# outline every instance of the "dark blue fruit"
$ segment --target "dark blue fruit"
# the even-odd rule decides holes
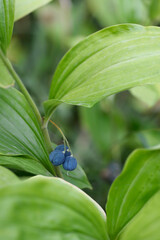
[[[74,157],[70,156],[67,156],[65,159],[64,163],[63,164],[63,168],[68,171],[74,171],[72,170],[76,169],[77,165],[77,161]]]
[[[49,156],[49,158],[53,165],[56,166],[63,164],[65,160],[65,156],[63,152],[58,150],[55,150],[51,152]]]
[[[71,156],[71,153],[68,148],[65,152],[65,157],[70,156]]]
[[[64,151],[64,145],[62,144],[63,145],[58,145],[55,149],[55,150]],[[68,148],[68,146],[65,146],[65,150],[69,149]]]
[[[71,155],[71,151],[70,153],[68,146],[63,147],[65,146],[63,145],[58,145],[55,149],[55,150],[64,151],[65,151],[65,157],[66,157]]]

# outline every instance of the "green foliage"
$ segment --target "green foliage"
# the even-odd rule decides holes
[[[32,156],[22,155],[0,155],[0,165],[4,166],[11,169],[18,170],[25,172],[31,173],[37,175],[49,176],[53,176],[52,175],[38,160],[31,157]]]
[[[42,132],[35,116],[27,102],[22,94],[13,88],[9,89],[0,89],[0,112],[1,116],[0,121],[0,164],[10,168],[28,172],[34,174],[41,174],[45,176],[49,176],[54,175],[53,167],[49,159],[48,154],[46,149]],[[66,171],[63,171],[64,177],[66,179],[70,182],[82,188],[92,188],[84,172],[79,165],[78,169],[72,172],[68,177]]]
[[[18,240],[22,233],[24,239],[41,240],[57,239],[80,240],[80,239],[87,240],[98,240],[107,239],[106,224],[106,219],[105,214],[98,204],[95,202],[82,191],[70,184],[62,180],[55,178],[48,178],[37,176],[21,183],[20,183],[0,189],[0,204],[1,208],[0,223],[0,239],[11,240]],[[9,208],[13,211],[8,212]]]
[[[88,179],[84,171],[79,164],[78,164],[77,168],[73,171],[70,172],[66,172],[63,168],[62,166],[61,169],[63,176],[65,180],[82,189],[86,188],[91,189],[92,189],[92,187],[88,180]]]
[[[80,105],[90,107],[92,106],[106,96],[140,85],[158,83],[160,74],[158,62],[160,58],[158,41],[160,32],[159,28],[153,27],[144,27],[137,25],[127,24],[125,25],[114,26],[102,30],[86,38],[68,52],[58,66],[53,78],[50,93],[49,100],[44,103],[46,114],[50,115],[55,108],[61,103],[64,102],[69,104]]]
[[[10,42],[12,35],[14,20],[14,7],[15,1],[13,0],[0,0],[0,46],[5,53]]]
[[[160,206],[160,191],[158,191],[146,204],[141,210],[135,217],[126,227],[125,231],[123,232],[122,233],[118,239],[123,240],[134,240],[136,239],[145,240],[143,239],[148,240],[153,239],[151,240],[156,240],[160,239],[160,230],[159,232],[160,227],[160,223],[159,218],[160,220],[160,214],[159,210]]]
[[[0,188],[2,188],[2,187],[16,183],[20,182],[19,181],[19,180],[17,176],[7,169],[1,166],[0,167]]]
[[[30,13],[34,11],[38,8],[41,7],[46,4],[52,1],[53,0],[26,0],[28,1],[22,0],[15,0],[15,19],[14,17],[15,21],[16,21]]]
[[[0,0],[0,87],[6,87],[10,86],[14,84],[14,81],[4,63],[3,58],[3,52],[5,55],[8,46],[11,40],[13,28],[14,20],[14,0]]]
[[[159,40],[160,31],[158,27],[145,27],[133,24],[118,25],[104,29],[86,38],[70,50],[61,61],[56,70],[52,82],[49,98],[44,104],[46,116],[42,118],[34,102],[13,69],[5,54],[12,35],[13,22],[49,2],[51,0],[30,0],[26,2],[21,0],[16,1],[14,18],[14,1],[0,1],[0,88],[0,110],[0,165],[15,170],[37,175],[45,175],[31,178],[25,181],[20,181],[14,174],[4,167],[0,167],[0,204],[1,208],[0,221],[0,239],[10,240],[27,239],[40,240],[51,239],[60,240],[64,239],[73,240],[108,240],[110,235],[110,240],[130,240],[134,239],[143,240],[158,240],[160,236],[160,215],[157,210],[160,206],[160,163],[159,159],[160,151],[158,147],[150,150],[140,149],[130,155],[121,174],[115,181],[110,190],[106,207],[107,213],[107,218],[101,207],[78,188],[92,188],[84,171],[79,164],[75,171],[69,173],[60,168],[53,166],[49,160],[49,154],[52,150],[54,145],[50,140],[47,128],[48,121],[55,108],[62,103],[91,107],[96,103],[107,96],[135,87],[133,91],[136,96],[152,106],[159,98],[159,80],[160,76],[159,63],[160,59]],[[104,24],[106,20],[109,24],[113,21],[118,23],[128,21],[146,24],[153,21],[159,21],[160,1],[151,0],[147,1],[110,0],[104,1],[92,1],[92,10],[99,21]],[[101,152],[107,156],[109,149],[112,148],[114,153],[109,158],[116,157],[117,153],[116,144],[127,135],[126,127],[118,114],[104,114],[101,108],[98,104],[89,112],[82,111],[82,115]],[[137,135],[143,139],[147,147],[159,143],[159,131],[153,130],[149,132],[140,131]],[[70,25],[59,32],[69,41]],[[71,2],[67,2],[63,27],[66,22]],[[3,89],[13,85],[15,79],[22,93],[13,88]],[[48,29],[52,28],[54,20],[54,14],[48,16],[52,23]],[[106,14],[104,7],[105,3],[110,14]],[[113,121],[118,118],[118,123],[115,128]],[[63,177],[66,181],[52,177],[54,176]],[[38,47],[35,55],[41,56]],[[58,8],[58,12],[63,13],[64,8]],[[106,19],[100,20],[105,11]],[[37,67],[35,76],[39,75],[39,68]],[[39,44],[44,43],[44,39],[40,39]],[[113,128],[116,135],[112,138]],[[108,133],[107,139],[102,132]],[[100,163],[96,160],[96,169]],[[70,45],[67,41],[65,46]],[[106,172],[100,174],[105,176]],[[86,5],[82,4],[82,9]],[[111,7],[115,11],[110,11]],[[40,60],[42,66],[44,62]],[[106,111],[106,105],[103,110]]]
[[[125,228],[128,224],[132,225],[132,223],[136,217],[137,213],[142,209],[142,213],[144,207],[147,202],[151,200],[154,195],[160,190],[160,164],[159,157],[160,153],[159,149],[157,150],[137,150],[129,157],[121,174],[114,182],[109,193],[107,207],[107,212],[108,220],[107,224],[108,230],[111,240],[114,239],[121,239],[121,237],[119,238],[119,234],[124,231],[125,233]],[[139,235],[136,239],[142,240],[143,238]],[[128,234],[131,238],[133,233],[132,232]],[[154,224],[151,220],[150,225]],[[130,239],[128,238],[122,238],[123,239]],[[154,236],[156,238],[156,232]],[[154,204],[152,207],[155,208]],[[157,223],[160,224],[160,222]]]
[[[0,153],[3,155],[26,155],[30,156],[38,161],[49,171],[53,174],[52,166],[49,160],[49,157],[45,145],[41,130],[38,122],[34,114],[26,100],[22,94],[15,89],[12,88],[8,89],[0,89],[0,112],[1,116],[0,121]],[[13,161],[12,165],[14,165],[14,157]]]

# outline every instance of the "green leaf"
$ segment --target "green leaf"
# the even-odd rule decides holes
[[[133,221],[136,215],[153,196],[156,192],[160,190],[160,150],[145,150],[141,149],[143,150],[138,150],[133,153],[128,159],[125,165],[124,169],[120,175],[115,181],[112,186],[109,193],[107,205],[107,215],[108,219],[107,224],[109,234],[111,240],[117,238],[121,231],[123,231],[127,225],[131,220]],[[142,238],[138,238],[139,240]]]
[[[17,176],[9,170],[1,166],[0,167],[0,188],[5,186],[8,185],[13,184],[19,182],[19,180]]]
[[[13,85],[14,83],[14,81],[9,72],[4,62],[4,56],[3,52],[6,53],[6,50],[10,42],[12,35],[14,20],[14,0],[0,0],[0,87],[2,87],[6,88]]]
[[[68,172],[61,167],[61,169],[63,176],[65,180],[82,189],[86,188],[91,189],[92,189],[92,187],[88,180],[88,179],[84,171],[79,164],[78,164],[76,169],[74,171]]]
[[[106,223],[106,218],[105,214],[99,205],[82,191],[69,183],[57,178],[47,178],[38,176],[21,183],[13,186],[0,189],[0,204],[1,208],[0,221],[0,239],[11,240],[9,239],[18,240],[23,233],[24,239],[41,240],[47,240],[52,239],[59,240],[63,239],[68,240],[107,240]]]
[[[130,90],[133,95],[137,98],[141,100],[143,102],[149,107],[151,107],[155,105],[158,101],[160,98],[160,84],[155,84],[157,85],[150,85],[138,87],[136,87]]]
[[[150,199],[142,209],[136,216],[127,226],[120,236],[117,240],[156,240],[160,239],[160,210],[159,212],[160,206],[160,191],[159,191]]]
[[[15,11],[14,7],[15,1],[13,0],[0,0],[0,46],[3,50],[5,52],[10,42],[12,35],[14,20],[14,11]]]
[[[46,4],[52,1],[53,0],[26,0],[28,1],[24,0],[15,0],[15,21],[16,21],[30,13],[34,11],[38,8],[41,7]]]
[[[20,92],[12,88],[8,89],[4,89],[0,88],[0,155],[26,155],[31,156],[31,158],[37,159],[47,170],[53,173],[53,167],[50,161],[49,162],[49,157],[47,151],[45,147],[43,136],[38,122],[33,112],[25,98]],[[13,163],[14,165],[14,160]]]
[[[58,66],[53,78],[50,93],[49,100],[44,103],[46,114],[49,116],[58,105],[63,102],[70,104],[86,106],[87,107],[92,107],[97,102],[107,96],[130,88],[147,84],[152,84],[160,82],[160,67],[159,69],[160,55],[159,43],[160,35],[160,28],[156,27],[144,27],[139,25],[129,24],[124,24],[106,28],[86,38],[70,50],[64,57]]]
[[[6,155],[0,155],[0,165],[4,166],[11,169],[21,170],[22,171],[27,172],[38,175],[51,176],[52,176],[50,172],[36,159],[32,158],[31,156],[17,155],[10,156]]]

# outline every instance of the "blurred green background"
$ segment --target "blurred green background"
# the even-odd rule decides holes
[[[145,25],[158,25],[160,22],[160,0],[62,0],[56,0],[51,3],[17,22],[15,25],[13,38],[10,47],[8,51],[8,55],[18,73],[37,104],[42,114],[44,110],[41,102],[48,98],[50,83],[56,67],[63,56],[69,49],[85,37],[105,27],[116,24],[125,23],[135,23]],[[71,145],[74,154],[85,171],[93,187],[93,190],[84,190],[104,208],[107,197],[107,193],[111,184],[115,178],[120,172],[128,156],[134,149],[144,147],[145,148],[159,144],[160,134],[159,130],[160,116],[160,104],[159,100],[160,88],[157,84],[153,89],[141,88],[132,91],[128,91],[115,95],[103,100],[90,109],[62,104],[53,115],[52,119],[64,132]],[[53,142],[57,144],[62,143],[62,138],[58,131],[53,126],[49,125],[50,135]]]

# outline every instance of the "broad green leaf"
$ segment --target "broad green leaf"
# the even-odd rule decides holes
[[[18,177],[13,173],[9,170],[1,166],[0,167],[0,188],[5,186],[8,185],[16,183],[20,182],[19,181]]]
[[[47,151],[45,147],[43,136],[38,122],[32,110],[26,100],[24,96],[17,90],[12,88],[8,89],[4,89],[0,88],[0,155],[27,155],[33,158],[38,160],[47,170],[53,173],[52,163],[49,161],[49,157]],[[14,165],[14,160],[13,163]]]
[[[68,172],[61,167],[61,169],[63,176],[65,180],[82,189],[86,188],[91,189],[92,189],[92,187],[88,180],[88,179],[84,171],[79,164],[78,164],[76,169],[74,171]]]
[[[160,206],[160,191],[158,191],[146,204],[142,209],[130,223],[129,223],[120,236],[117,240],[159,240],[160,238],[160,210],[159,212]]]
[[[11,156],[5,155],[0,155],[0,165],[4,166],[11,169],[21,170],[22,171],[31,173],[37,175],[52,176],[50,172],[36,159],[32,158],[31,156],[15,155]]]
[[[79,105],[90,107],[105,97],[110,95],[127,89],[146,84],[152,84],[160,82],[160,67],[159,69],[160,55],[159,41],[160,39],[160,28],[156,27],[144,27],[139,25],[129,24],[124,24],[106,28],[86,38],[70,50],[64,57],[58,66],[53,78],[50,93],[49,100],[44,103],[46,115],[50,115],[57,106],[62,102],[70,104]]]
[[[15,0],[0,0],[0,49],[1,47],[3,51],[6,52],[6,50],[10,42],[12,35],[14,20],[14,14],[15,8],[14,10]]]
[[[149,107],[151,107],[155,105],[158,101],[159,99],[160,101],[160,84],[155,84],[157,85],[149,85],[140,87],[136,87],[130,90],[132,94],[143,102]]]
[[[46,4],[52,1],[53,0],[15,0],[15,21],[16,21],[30,13],[34,11],[38,8],[41,7]]]
[[[71,184],[57,178],[47,178],[38,176],[21,183],[13,186],[0,189],[0,204],[1,208],[0,221],[0,238],[7,240],[18,240],[23,233],[23,239],[42,240],[47,240],[51,239],[60,240],[103,240],[107,240],[106,223],[106,218],[105,214],[99,205],[82,191]]]
[[[1,50],[0,51],[0,87],[2,87],[6,88],[12,86],[13,86],[14,82],[14,80],[10,74],[6,66],[7,65],[5,65],[3,60],[4,56]]]
[[[112,186],[109,193],[107,205],[107,215],[108,219],[107,226],[110,237],[110,239],[117,239],[117,237],[125,228],[130,221],[133,220],[136,215],[153,196],[156,192],[160,190],[160,150],[145,150],[141,149],[143,150],[138,150],[133,153],[128,159],[123,171],[120,175],[115,181]]]

